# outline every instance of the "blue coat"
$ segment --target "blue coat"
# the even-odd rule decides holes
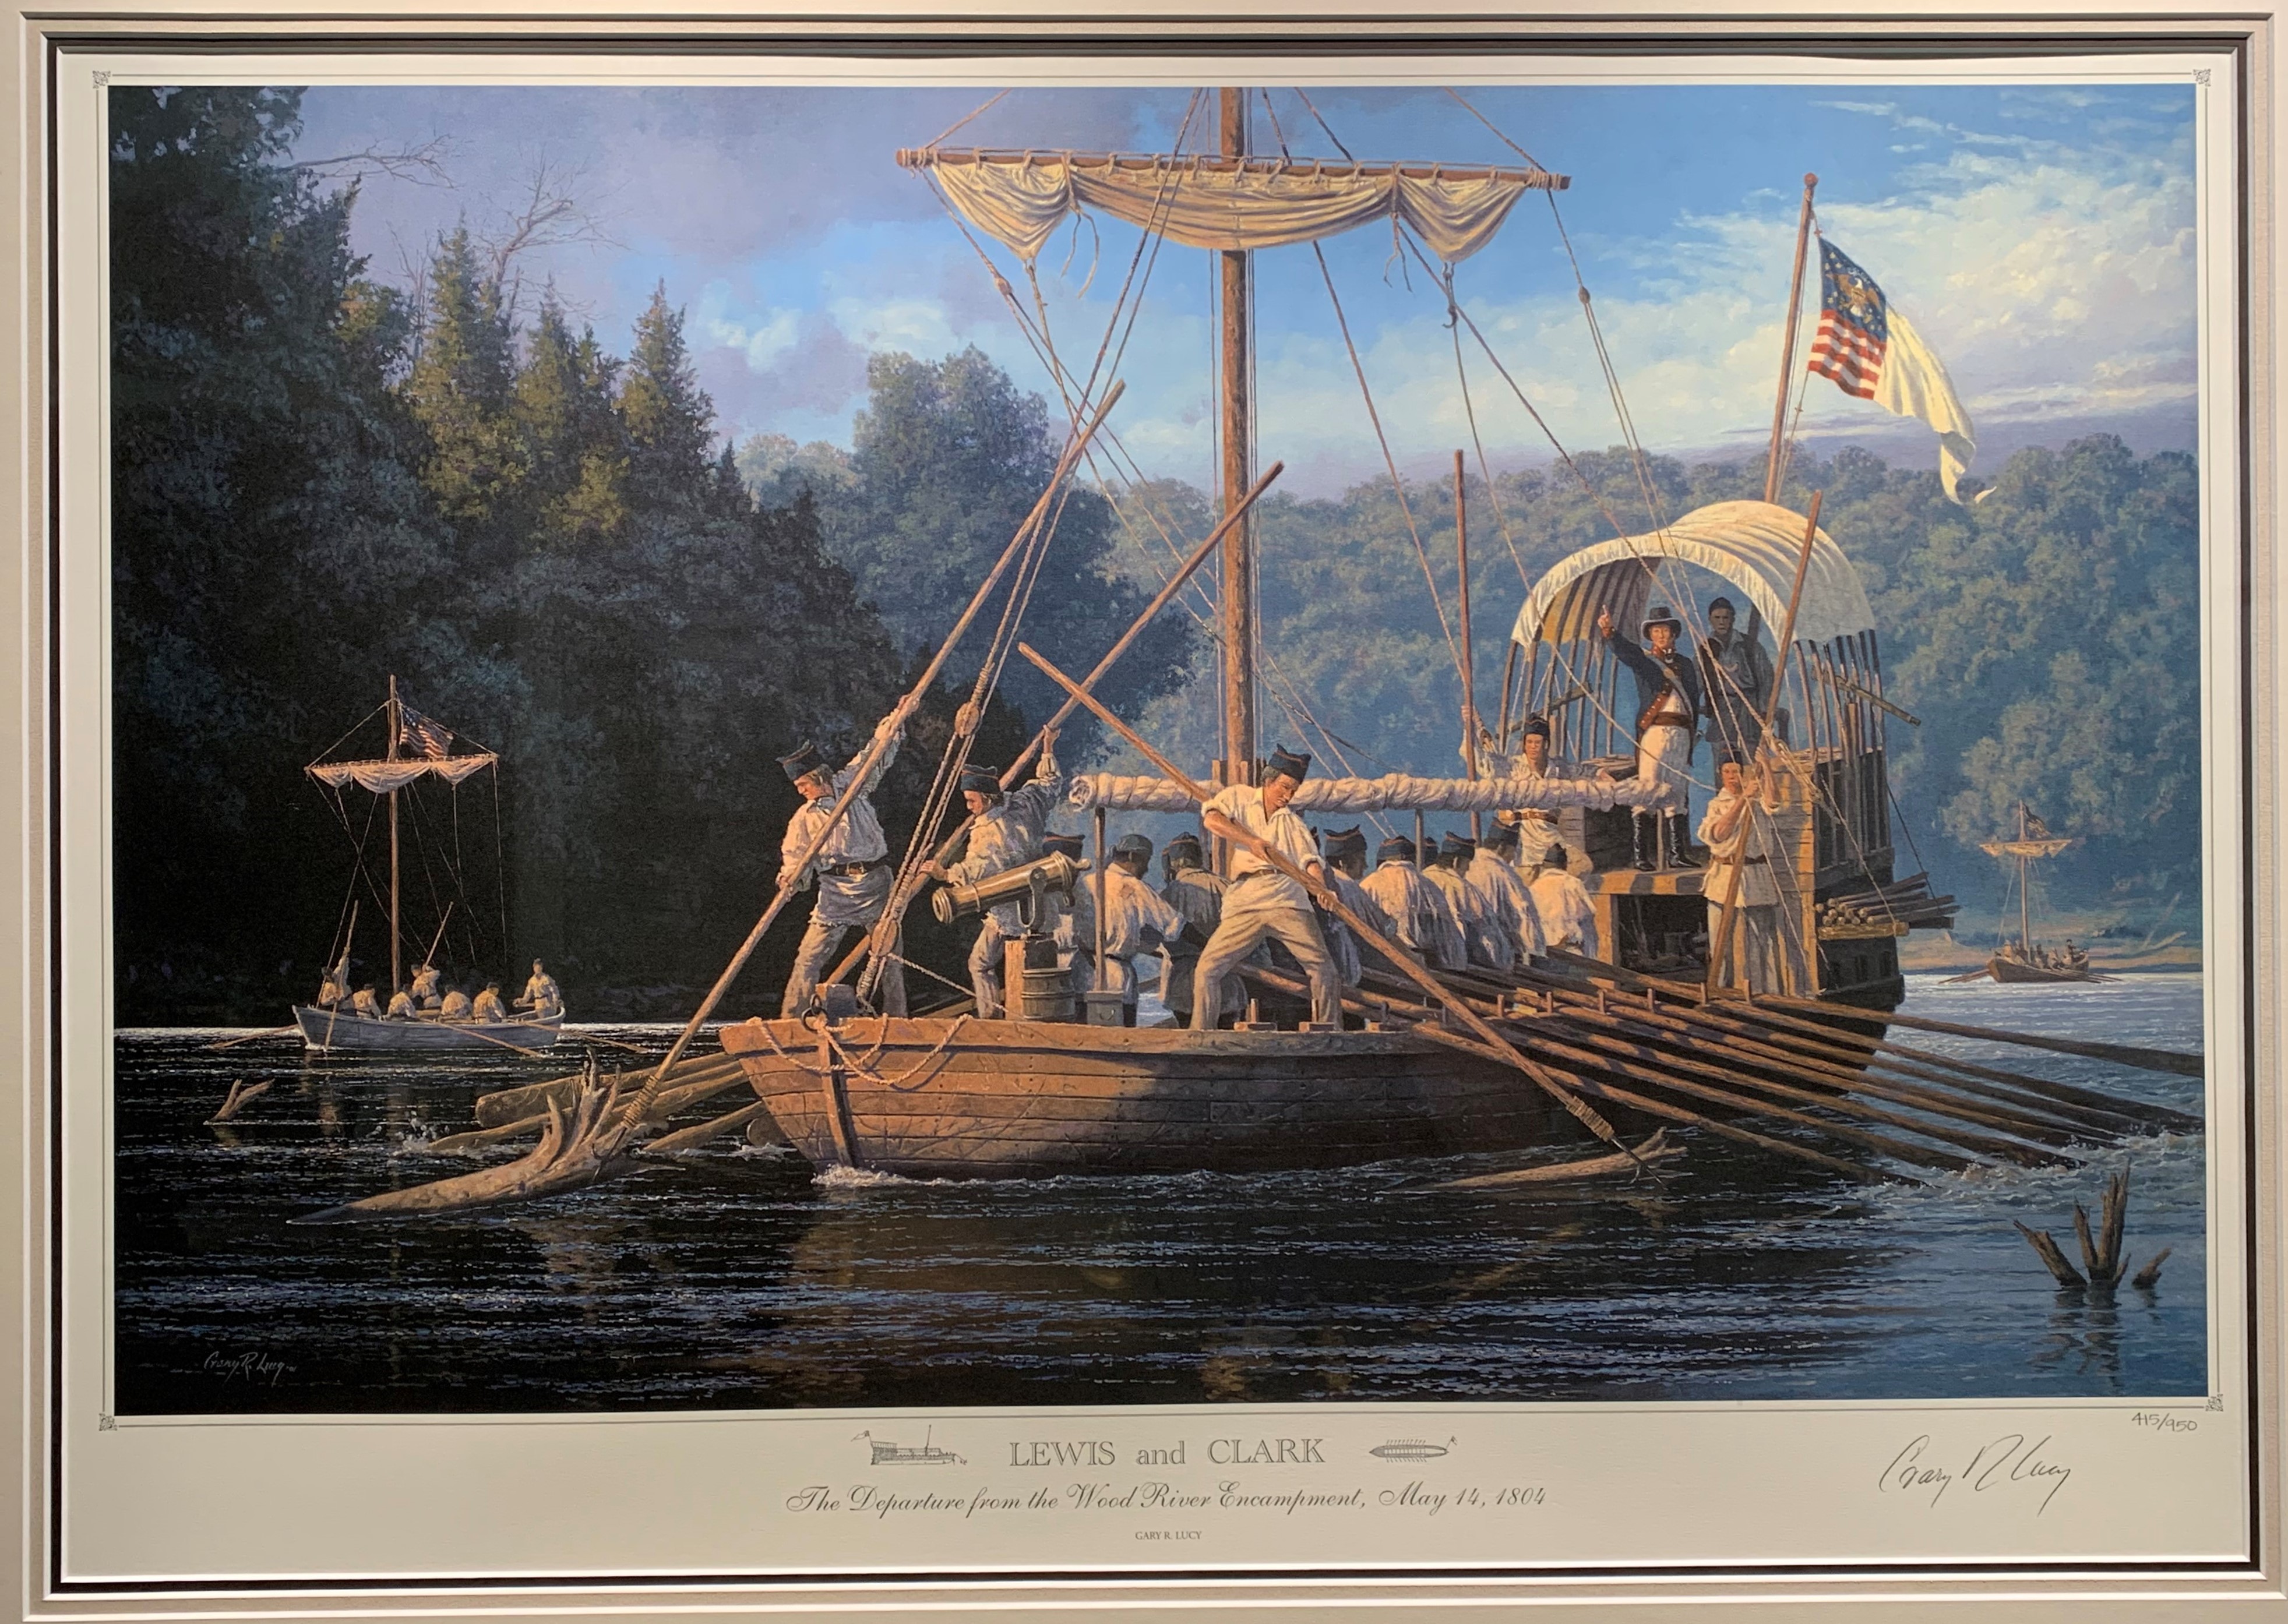
[[[1642,719],[1652,709],[1664,688],[1672,685],[1689,707],[1695,735],[1705,714],[1703,685],[1695,661],[1678,649],[1664,657],[1625,637],[1617,635],[1609,639],[1616,654],[1635,678],[1638,694],[1637,727],[1641,732]]]

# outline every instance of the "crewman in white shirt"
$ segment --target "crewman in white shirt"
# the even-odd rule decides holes
[[[1288,804],[1308,772],[1311,757],[1275,748],[1266,764],[1261,786],[1227,785],[1203,806],[1203,824],[1210,835],[1232,842],[1231,883],[1223,901],[1220,921],[1195,969],[1192,1026],[1195,1030],[1212,1029],[1222,1004],[1223,985],[1227,973],[1267,937],[1281,942],[1304,970],[1309,980],[1313,1022],[1330,1028],[1339,1027],[1341,986],[1339,973],[1321,931],[1309,891],[1237,840],[1244,835],[1260,842],[1320,884],[1325,875],[1310,829]]]

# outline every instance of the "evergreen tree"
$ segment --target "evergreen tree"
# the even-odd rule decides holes
[[[465,226],[442,238],[430,263],[427,317],[407,390],[413,414],[431,437],[431,453],[423,468],[424,483],[441,511],[468,535],[485,536],[496,525],[514,523],[505,509],[526,470],[509,409],[513,372],[513,335],[502,306],[500,288],[480,263]]]
[[[640,500],[658,507],[703,505],[710,476],[708,448],[712,439],[712,403],[697,384],[683,337],[683,313],[669,306],[663,282],[638,322],[621,396],[621,413],[631,453],[631,482]]]

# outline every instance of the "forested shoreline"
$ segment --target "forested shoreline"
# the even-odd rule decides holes
[[[393,672],[413,704],[501,755],[497,844],[486,780],[432,796],[422,818],[473,893],[440,950],[451,976],[506,975],[536,955],[564,981],[576,1018],[683,1014],[766,900],[793,795],[774,758],[806,736],[847,755],[905,685],[1045,482],[1062,434],[1045,406],[980,356],[876,355],[851,448],[725,443],[694,376],[674,290],[661,287],[620,354],[464,231],[436,242],[414,292],[385,286],[348,248],[356,194],[290,164],[294,91],[112,89],[114,750],[117,1005],[122,1024],[274,1020],[308,993],[348,903],[354,834],[302,770],[374,707]],[[1894,729],[1894,783],[1925,859],[1967,897],[1993,883],[1975,848],[2022,795],[2085,844],[2056,866],[2059,896],[2134,911],[2197,888],[2199,801],[2196,465],[2101,438],[2013,456],[1974,508],[1944,503],[1933,475],[1853,451],[1796,464],[1785,502],[1824,490],[1824,525],[1858,563],[1883,630],[1891,693],[1925,724]],[[1368,481],[1334,499],[1271,498],[1261,511],[1263,632],[1290,686],[1374,769],[1449,765],[1458,682],[1390,487]],[[1157,587],[1172,543],[1205,534],[1205,501],[1173,483],[1142,493],[1072,493],[1029,614],[1027,637],[1067,666],[1089,666]],[[1611,529],[1572,475],[1540,469],[1473,489],[1482,690],[1490,690],[1526,576]],[[1211,646],[1173,611],[1105,685],[1104,697],[1180,756],[1204,757]],[[970,668],[932,695],[879,801],[894,843],[910,828]],[[1653,459],[1649,472],[1668,513],[1760,490],[1761,467]],[[1037,677],[1014,672],[981,733],[979,760],[1005,762],[1053,701]],[[1441,590],[1452,601],[1451,494],[1434,480],[1407,493]],[[766,942],[732,1007],[769,1008],[792,949],[791,926]],[[1579,463],[1613,511],[1642,512],[1636,468],[1611,453]],[[425,944],[443,891],[444,856],[409,882],[409,951]],[[960,946],[917,909],[914,955],[951,973]],[[386,979],[386,944],[361,923],[361,975]]]

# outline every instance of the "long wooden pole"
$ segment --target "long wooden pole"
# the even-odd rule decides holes
[[[1221,544],[1227,535],[1283,471],[1283,463],[1275,461],[1180,566],[1082,682],[1084,689],[1092,690]],[[893,897],[875,931],[863,937],[825,979],[830,984],[844,978],[867,954],[877,938],[886,941],[912,899],[910,889]],[[999,781],[1005,791],[1011,787],[1080,702],[1069,696],[1003,773]],[[936,848],[933,860],[941,864],[950,860],[974,820],[965,816]]]
[[[1772,432],[1764,497],[1766,503],[1776,503],[1780,485],[1785,411],[1791,385],[1799,318],[1801,294],[1813,209],[1813,197],[1817,181],[1816,174],[1805,174],[1804,187]]]
[[[1467,780],[1474,782],[1479,779],[1478,733],[1474,685],[1474,646],[1472,634],[1469,564],[1466,532],[1464,453],[1459,448],[1454,452],[1454,498],[1458,586],[1458,608],[1461,666],[1463,751]],[[1474,810],[1470,816],[1473,841],[1483,838],[1482,815]]]
[[[387,791],[390,851],[390,940],[391,988],[393,996],[401,986],[399,792],[395,786]],[[396,678],[393,673],[388,678],[386,760],[394,761],[398,757],[401,723],[401,706]]]
[[[1256,752],[1255,610],[1251,527],[1243,520],[1234,530],[1222,552],[1220,614],[1224,656],[1224,731],[1226,741],[1226,782],[1250,781]],[[1219,418],[1221,480],[1227,513],[1236,511],[1237,496],[1251,485],[1252,348],[1251,327],[1251,255],[1243,249],[1219,252],[1221,395]],[[1220,154],[1227,159],[1243,161],[1248,154],[1247,89],[1226,86],[1219,91]]]
[[[1203,817],[1209,832],[1251,852],[1284,876],[1304,886],[1316,902],[1354,931],[1361,943],[1377,950],[1521,1072],[1615,1150],[1626,1151],[1608,1122],[1547,1069],[1527,1058],[1459,997],[1446,988],[1405,951],[1352,910],[1333,888],[1314,883],[1307,874],[1249,831],[1212,812]],[[1021,643],[1018,650],[1046,675],[1070,692],[1196,802],[1206,802],[1212,792],[1196,783],[1029,646]]]
[[[806,871],[846,814],[856,795],[841,795],[814,837],[792,865],[782,868],[774,897],[655,1069],[623,1113],[615,1138],[615,1146],[643,1120],[669,1073],[744,966],[794,891],[793,877]],[[957,645],[1047,511],[1053,498],[1124,391],[1124,383],[1116,382],[1064,450],[1044,492],[920,676],[892,711],[902,724],[935,680]],[[894,730],[878,731],[854,767],[853,786],[867,781]]]
[[[1784,688],[1791,656],[1792,635],[1810,560],[1815,543],[1823,491],[1815,491],[1809,506],[1803,541],[1777,646],[1776,673],[1760,729],[1759,739],[1768,740]],[[1745,885],[1744,868],[1736,860],[1732,866],[1741,867],[1720,911],[1719,923],[1712,937],[1705,981],[1712,993],[1718,986],[1721,968],[1728,959],[1741,893]],[[1751,822],[1734,849],[1736,858],[1744,852],[1748,836],[1754,832],[1755,800],[1752,798],[1740,815]],[[1723,863],[1712,860],[1709,875],[1712,879]]]

